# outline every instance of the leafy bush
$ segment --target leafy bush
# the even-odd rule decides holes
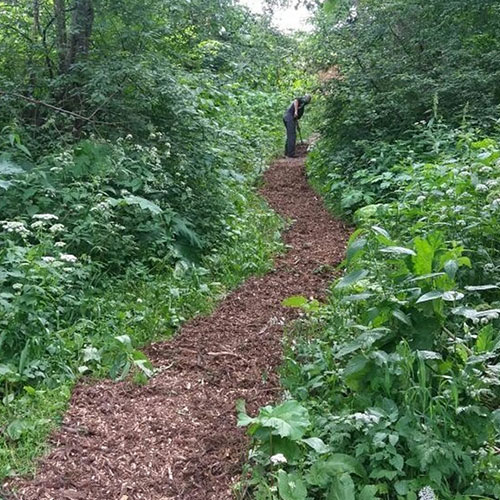
[[[474,140],[473,135],[439,129],[434,131],[434,143],[458,137],[453,154],[428,151],[426,162],[404,161],[386,171],[393,174],[395,190],[388,201],[362,207],[353,214],[360,228],[351,236],[346,258],[347,274],[336,283],[326,304],[318,305],[298,298],[284,302],[313,312],[291,330],[283,383],[311,421],[304,431],[322,440],[321,450],[280,448],[287,465],[271,466],[269,450],[258,441],[254,478],[259,498],[277,498],[272,487],[283,471],[297,478],[303,487],[295,497],[278,487],[279,498],[415,498],[427,486],[440,498],[500,497],[498,446],[500,441],[500,386],[498,368],[500,341],[500,285],[498,278],[500,259],[498,229],[500,212],[500,144],[494,139]],[[268,484],[261,479],[272,467]],[[311,163],[319,161],[313,154]],[[444,150],[451,151],[452,142]]]

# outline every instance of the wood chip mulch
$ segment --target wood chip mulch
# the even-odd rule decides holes
[[[227,297],[209,317],[199,317],[186,324],[172,341],[152,344],[146,351],[159,371],[144,387],[127,382],[115,383],[105,380],[94,384],[82,383],[76,387],[61,428],[51,436],[52,451],[40,461],[37,475],[31,479],[16,479],[7,484],[13,498],[25,500],[163,500],[172,499],[199,500],[231,498],[231,486],[240,476],[248,445],[244,430],[236,428],[236,399],[246,399],[248,411],[253,414],[261,406],[280,399],[280,391],[277,370],[281,361],[283,324],[293,318],[297,311],[281,307],[282,300],[293,295],[322,297],[333,275],[327,266],[335,266],[342,260],[350,229],[328,214],[321,201],[307,184],[304,169],[304,150],[299,158],[277,160],[265,174],[265,184],[261,191],[275,211],[294,222],[283,237],[291,250],[276,260],[274,269],[264,277],[252,277]]]

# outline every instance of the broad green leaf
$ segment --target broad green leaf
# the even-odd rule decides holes
[[[377,237],[377,240],[382,244],[389,246],[393,243],[391,238],[389,234],[386,230],[381,227],[375,225],[370,228],[376,233]]]
[[[422,350],[417,350],[417,357],[422,360],[441,360],[442,358],[441,354],[438,353],[434,351]]]
[[[444,301],[448,301],[452,302],[460,300],[464,298],[464,294],[460,292],[454,291],[447,291],[442,294],[442,298]]]
[[[444,270],[450,279],[454,280],[457,272],[459,268],[459,266],[456,260],[449,260],[445,263],[444,268]]]
[[[30,344],[30,340],[28,339],[22,351],[21,352],[18,366],[18,370],[19,374],[22,374],[24,370],[26,363],[27,357],[29,352]]]
[[[24,171],[22,168],[16,165],[10,161],[5,159],[0,159],[0,175],[13,175],[23,173]]]
[[[308,302],[307,298],[303,296],[292,296],[282,301],[282,305],[285,307],[301,307],[307,304]]]
[[[373,485],[366,485],[368,486],[364,486],[359,495],[358,500],[378,500],[379,497],[376,496],[378,490],[377,486]]]
[[[309,415],[307,409],[294,400],[289,400],[275,407],[267,406],[261,409],[254,422],[262,427],[272,429],[272,433],[284,437],[288,437],[293,440],[297,440],[301,439],[307,429],[310,425]]]
[[[371,298],[374,294],[367,292],[363,292],[365,293],[355,294],[343,297],[341,301],[343,303],[347,303],[356,302],[364,300]]]
[[[405,247],[395,246],[389,246],[382,248],[380,251],[384,253],[388,253],[398,255],[409,255],[414,256],[416,255],[414,251],[410,249]]]
[[[328,453],[331,449],[319,438],[315,437],[311,437],[311,438],[302,439],[301,441],[309,446],[315,451],[320,454]]]
[[[297,474],[293,473],[288,474],[284,471],[280,470],[278,474],[278,489],[281,500],[305,500],[307,496],[307,489],[305,483],[301,477]]]
[[[149,211],[154,214],[160,214],[164,211],[160,207],[153,202],[144,198],[134,195],[130,195],[122,199],[129,205],[138,205],[141,209]]]
[[[377,341],[385,336],[389,331],[385,328],[379,328],[366,331],[361,334],[353,341],[344,346],[335,354],[335,358],[339,359],[360,349],[368,349]]]
[[[361,477],[366,477],[366,472],[360,462],[355,458],[351,456],[346,454],[337,453],[331,455],[325,463],[325,467],[333,473],[337,474],[341,474],[346,473],[359,475],[357,476]]]
[[[417,237],[414,242],[414,246],[416,251],[416,254],[412,260],[414,265],[414,270],[415,274],[420,275],[426,275],[432,273],[432,266],[435,253],[435,248],[428,240]]]
[[[16,441],[20,439],[21,437],[30,427],[27,421],[22,419],[16,419],[11,422],[6,428],[6,432],[10,439]]]
[[[337,284],[335,287],[336,289],[340,289],[348,287],[359,281],[364,278],[368,275],[368,270],[356,270],[343,277]]]
[[[490,324],[480,330],[476,340],[476,351],[479,353],[484,353],[491,350],[495,344],[494,338],[495,336],[495,332],[493,326]]]
[[[438,299],[441,299],[443,295],[443,292],[439,291],[431,291],[421,296],[416,302],[417,304]]]
[[[9,366],[4,364],[0,364],[0,377],[7,375],[15,374],[15,371]]]
[[[354,483],[350,475],[345,473],[340,476],[334,477],[332,484],[328,492],[327,500],[355,500],[355,488]]]
[[[255,419],[249,416],[246,412],[246,408],[245,401],[241,399],[240,399],[236,401],[237,419],[237,425],[238,427],[242,427],[247,426],[253,423],[254,423]]]
[[[410,319],[405,313],[398,309],[396,309],[392,311],[393,316],[400,321],[409,326],[413,325],[412,324]]]
[[[122,344],[128,347],[128,348],[132,348],[132,344],[131,340],[129,336],[125,334],[126,335],[115,336],[115,339]]]
[[[347,249],[346,255],[347,259],[347,262],[350,263],[358,256],[362,253],[365,247],[367,242],[366,238],[360,238],[351,243]]]
[[[496,289],[500,288],[496,285],[489,284],[487,285],[467,286],[466,285],[465,290],[470,291],[480,291]]]

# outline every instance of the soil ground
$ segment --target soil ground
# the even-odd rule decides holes
[[[244,431],[236,427],[235,400],[244,399],[251,415],[261,406],[280,399],[280,390],[277,371],[281,361],[283,325],[294,317],[296,311],[281,307],[282,300],[293,295],[321,297],[332,278],[332,268],[342,260],[349,229],[328,214],[321,201],[308,186],[304,171],[304,150],[298,158],[277,160],[266,173],[262,193],[274,210],[293,222],[284,237],[290,251],[277,259],[273,270],[265,276],[251,278],[227,297],[210,316],[197,318],[185,325],[173,340],[151,345],[146,352],[159,371],[145,387],[126,382],[101,381],[93,384],[82,383],[76,387],[62,426],[51,438],[52,451],[40,461],[37,475],[31,479],[16,480],[10,486],[19,500],[156,500],[179,499],[190,500],[231,499],[231,484],[238,480],[247,451],[247,442]]]

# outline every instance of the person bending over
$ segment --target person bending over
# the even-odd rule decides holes
[[[286,137],[285,156],[290,157],[296,157],[295,151],[296,145],[296,129],[298,124],[298,120],[303,116],[305,106],[311,102],[311,96],[307,94],[302,97],[295,98],[290,106],[284,114],[283,119],[286,129],[287,139]]]

